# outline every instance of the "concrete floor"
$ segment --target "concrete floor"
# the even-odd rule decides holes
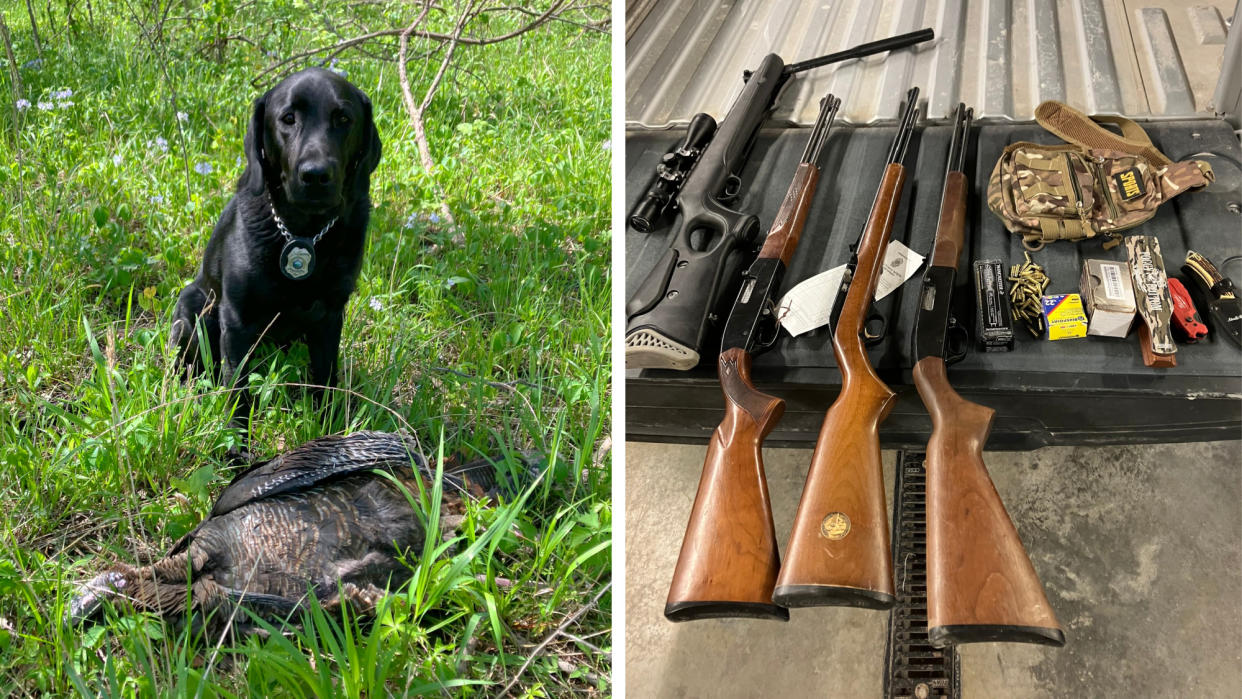
[[[1242,445],[1235,441],[1200,444],[1096,448],[1047,448],[1033,452],[990,452],[984,457],[1065,630],[1068,644],[1060,649],[1018,644],[975,644],[962,647],[963,695],[974,697],[1242,697]],[[628,442],[626,451],[626,694],[637,697],[880,697],[888,613],[844,608],[796,609],[788,623],[747,620],[712,620],[674,624],[663,619],[662,610],[701,469],[705,447]],[[778,536],[783,547],[803,484],[810,450],[766,449],[765,459]],[[890,506],[896,452],[884,452]]]

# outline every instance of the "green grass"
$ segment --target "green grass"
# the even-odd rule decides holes
[[[241,171],[241,143],[252,101],[273,79],[251,85],[275,60],[346,37],[409,24],[414,3],[337,4],[330,17],[292,0],[249,4],[218,0],[173,3],[159,32],[151,3],[93,0],[90,7],[34,2],[44,51],[39,59],[24,3],[2,3],[19,67],[19,86],[0,68],[0,499],[0,688],[19,694],[266,696],[496,693],[514,677],[538,644],[602,592],[598,602],[531,661],[510,692],[527,696],[609,691],[611,479],[606,443],[609,421],[609,36],[556,22],[509,42],[461,48],[425,120],[438,171],[423,173],[397,81],[395,39],[343,52],[335,65],[372,98],[385,153],[371,185],[375,204],[363,272],[347,311],[339,391],[318,412],[296,384],[308,380],[306,348],[261,349],[252,361],[252,451],[262,458],[322,434],[410,428],[431,456],[539,450],[553,462],[549,474],[513,502],[472,507],[458,536],[409,557],[415,580],[388,598],[375,622],[314,612],[305,630],[232,644],[150,618],[123,617],[90,629],[62,630],[59,621],[72,587],[114,561],[145,564],[200,521],[234,472],[224,453],[243,438],[229,426],[229,396],[209,379],[179,381],[165,347],[175,295],[194,275],[208,236]],[[420,98],[439,64],[435,56],[409,63],[413,92]],[[497,35],[525,20],[492,13],[476,32]],[[437,189],[446,193],[457,227],[440,222]],[[430,20],[437,31],[451,31],[451,17],[437,11]],[[219,50],[216,38],[243,35],[262,48],[235,39]],[[436,45],[415,41],[412,57]]]

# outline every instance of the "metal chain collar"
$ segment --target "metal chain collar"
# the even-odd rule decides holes
[[[293,241],[294,237],[289,231],[285,223],[277,213],[274,207],[274,204],[269,197],[269,206],[273,215],[278,231],[289,241]],[[312,246],[316,245],[320,240],[332,227],[337,221],[339,217],[335,217],[325,225],[322,230],[313,237],[312,242]]]

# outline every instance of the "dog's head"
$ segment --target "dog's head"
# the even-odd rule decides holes
[[[373,120],[371,102],[365,94],[342,77],[328,70],[312,68],[288,76],[256,101],[245,141],[247,164],[239,185],[257,196],[267,187],[282,190],[286,199],[305,211],[329,211],[367,195],[370,176],[381,158],[381,142]]]

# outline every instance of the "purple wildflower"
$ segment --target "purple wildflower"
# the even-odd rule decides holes
[[[209,174],[213,172],[213,167],[210,163],[206,162],[198,162],[194,167],[195,172],[201,175],[205,175]]]
[[[29,100],[23,99],[18,99],[15,104],[16,108],[20,111],[24,111],[29,108],[31,104]]]

